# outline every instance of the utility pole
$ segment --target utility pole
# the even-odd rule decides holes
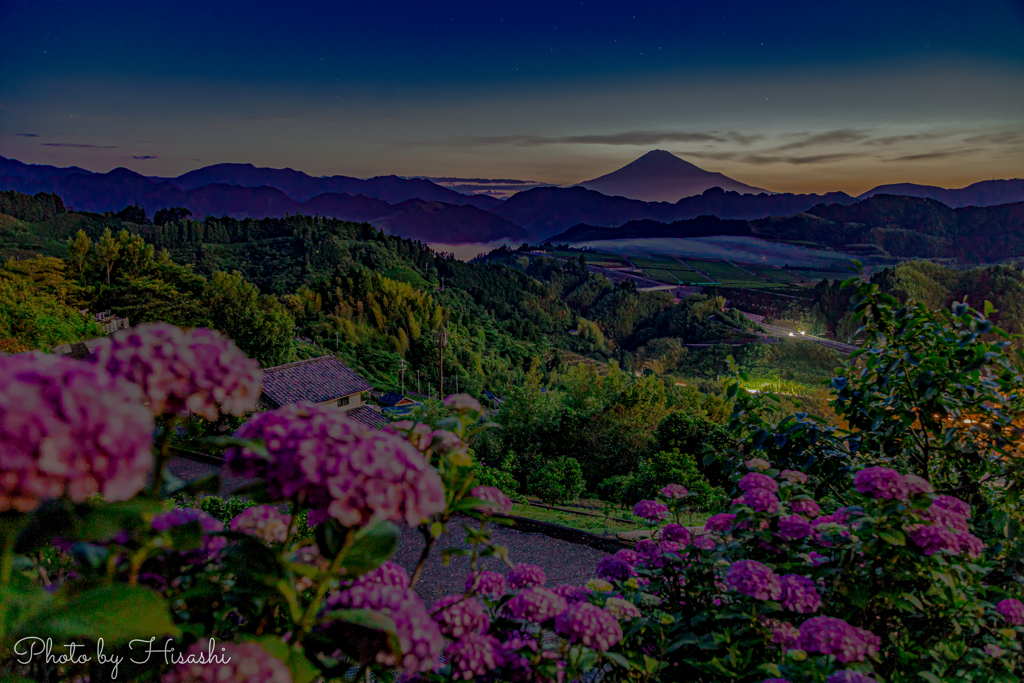
[[[401,391],[404,397],[404,381],[405,363],[404,358],[400,358],[400,364],[401,386]]]
[[[440,377],[439,388],[439,396],[442,401],[444,398],[443,381],[443,358],[444,350],[448,343],[448,331],[447,327],[439,329],[437,333],[439,352],[439,373]]]
[[[417,370],[417,393],[422,393],[421,391],[420,378],[420,370]]]

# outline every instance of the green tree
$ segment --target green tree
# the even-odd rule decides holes
[[[265,366],[277,365],[292,360],[295,320],[282,303],[273,295],[261,295],[255,285],[245,280],[238,271],[231,273],[215,272],[208,282],[202,296],[203,306],[208,313],[210,326],[227,335],[248,355],[257,359]]]

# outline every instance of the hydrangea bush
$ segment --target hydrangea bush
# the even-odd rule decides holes
[[[253,415],[227,442],[225,469],[255,482],[236,492],[255,502],[226,523],[197,508],[173,508],[166,497],[185,499],[221,488],[217,479],[177,487],[162,471],[170,451],[170,428],[188,412],[204,420],[255,409],[258,372],[231,343],[212,332],[155,325],[124,332],[87,363],[32,354],[0,358],[0,542],[0,648],[6,673],[72,681],[110,678],[109,665],[21,664],[14,644],[30,637],[51,637],[57,643],[103,639],[107,654],[127,654],[130,640],[171,639],[175,651],[201,658],[213,637],[224,660],[153,667],[123,661],[117,680],[214,681],[553,681],[682,681],[756,683],[888,683],[1020,680],[1024,608],[1010,537],[1016,519],[1013,470],[1000,479],[1003,528],[992,497],[966,500],[951,485],[934,486],[925,472],[850,450],[851,439],[795,423],[738,430],[735,452],[718,454],[723,472],[732,471],[732,503],[698,529],[682,526],[691,494],[673,482],[633,511],[650,523],[651,536],[600,560],[588,582],[552,586],[541,567],[517,562],[492,542],[489,530],[512,506],[501,490],[478,483],[467,443],[483,425],[480,405],[468,395],[448,397],[450,416],[430,425],[407,420],[378,432],[351,421],[334,408],[301,403]],[[425,604],[416,591],[422,569],[433,552],[470,557],[462,592]],[[399,523],[415,527],[423,537],[423,552],[409,572],[389,560],[397,544]],[[782,442],[791,436],[813,454],[843,461],[801,465]],[[463,527],[469,550],[435,547],[456,523]],[[736,424],[752,425],[750,399],[737,400]],[[506,575],[484,568],[482,558],[495,558],[509,567]],[[66,569],[51,576],[54,552]],[[308,519],[313,534],[300,533],[299,521]],[[809,447],[814,432],[826,443]]]

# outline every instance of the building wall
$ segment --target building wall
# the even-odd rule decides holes
[[[338,406],[338,399],[333,399],[322,403],[322,405],[328,405],[338,407],[342,410],[350,410],[364,405],[361,397],[361,393],[356,393],[351,395],[347,396],[349,400],[348,404],[343,406]]]

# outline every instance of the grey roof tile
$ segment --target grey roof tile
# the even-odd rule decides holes
[[[346,366],[333,356],[325,356],[296,362],[265,369],[262,386],[263,394],[271,401],[279,406],[305,401],[319,403],[369,390],[373,387],[363,378]]]

